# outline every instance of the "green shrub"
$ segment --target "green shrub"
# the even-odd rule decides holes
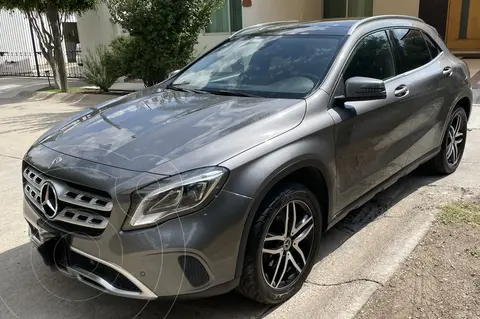
[[[112,40],[109,46],[112,53],[116,58],[116,66],[117,70],[121,76],[125,76],[129,78],[140,79],[143,77],[135,71],[137,69],[133,66],[140,62],[135,60],[135,47],[134,38],[127,36],[119,36]]]
[[[115,56],[119,58],[119,69],[124,76],[136,79],[142,79],[146,86],[151,86],[165,79],[172,70],[182,67],[191,60],[191,56],[185,57],[178,55],[165,56],[168,51],[157,48],[152,48],[151,41],[145,41],[142,37],[134,36],[122,36],[115,39],[111,42],[110,47]]]
[[[119,77],[123,75],[121,68],[118,68],[118,64],[121,60],[121,58],[116,56],[110,48],[104,45],[98,45],[93,52],[89,50],[84,58],[85,78],[87,83],[100,87],[101,90],[108,92],[109,88],[116,82]]]
[[[123,61],[122,65],[128,68],[123,71],[133,78],[141,78],[148,87],[166,79],[171,71],[184,67],[193,57],[194,48],[197,43],[199,33],[209,26],[212,13],[223,5],[224,0],[105,0],[114,21],[122,26],[131,35],[111,44],[114,52],[118,51]]]

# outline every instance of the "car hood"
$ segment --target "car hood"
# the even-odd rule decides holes
[[[61,153],[107,165],[138,171],[148,171],[159,174],[173,175],[177,172],[204,166],[217,165],[223,161],[289,130],[298,125],[305,115],[306,104],[304,100],[257,98],[188,93],[156,88],[151,88],[116,99],[86,110],[70,120],[50,130],[37,141],[49,148]]]

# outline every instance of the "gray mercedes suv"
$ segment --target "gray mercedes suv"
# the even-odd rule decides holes
[[[201,297],[224,293],[234,289],[259,302],[272,304],[285,301],[299,290],[315,262],[322,235],[348,213],[423,163],[441,175],[456,171],[464,152],[472,95],[467,66],[451,54],[434,29],[416,18],[401,16],[380,16],[359,20],[273,23],[255,26],[239,31],[159,85],[90,108],[48,131],[28,151],[23,161],[24,215],[29,225],[30,237],[47,264],[97,289],[120,296],[144,299],[172,296]]]

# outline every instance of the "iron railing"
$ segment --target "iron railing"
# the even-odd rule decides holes
[[[0,75],[9,76],[53,76],[52,70],[48,62],[40,52],[36,52],[36,59],[34,52],[4,52],[0,51]],[[81,62],[81,51],[66,51],[66,68],[68,77],[78,78],[83,76],[83,66]]]
[[[28,18],[21,12],[17,10],[10,11],[0,10],[0,76],[47,76],[47,71],[51,77],[53,73],[48,62],[41,52],[38,36]],[[61,26],[63,33],[63,41],[62,46],[64,50],[67,74],[68,77],[82,77],[83,73],[83,67],[81,62],[78,30],[75,15],[67,15],[62,18]]]

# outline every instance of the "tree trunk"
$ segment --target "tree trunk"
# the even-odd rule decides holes
[[[52,57],[48,59],[47,60],[52,70],[52,74],[50,76],[54,77],[53,78],[54,84],[56,88],[60,88],[59,81],[58,70],[57,65],[53,57]]]
[[[57,67],[53,70],[54,74],[56,71],[58,75],[58,81],[60,88],[62,92],[68,92],[68,84],[66,71],[64,54],[62,44],[60,24],[58,10],[54,6],[49,4],[47,10],[46,14],[51,28],[54,47],[54,55]]]
[[[56,62],[57,61],[52,61],[54,62],[50,64],[52,69],[53,74],[52,74],[54,82],[56,87],[61,89],[61,86],[59,80],[59,75],[58,66]],[[65,92],[69,89],[67,87],[67,90],[63,90],[61,91]]]

